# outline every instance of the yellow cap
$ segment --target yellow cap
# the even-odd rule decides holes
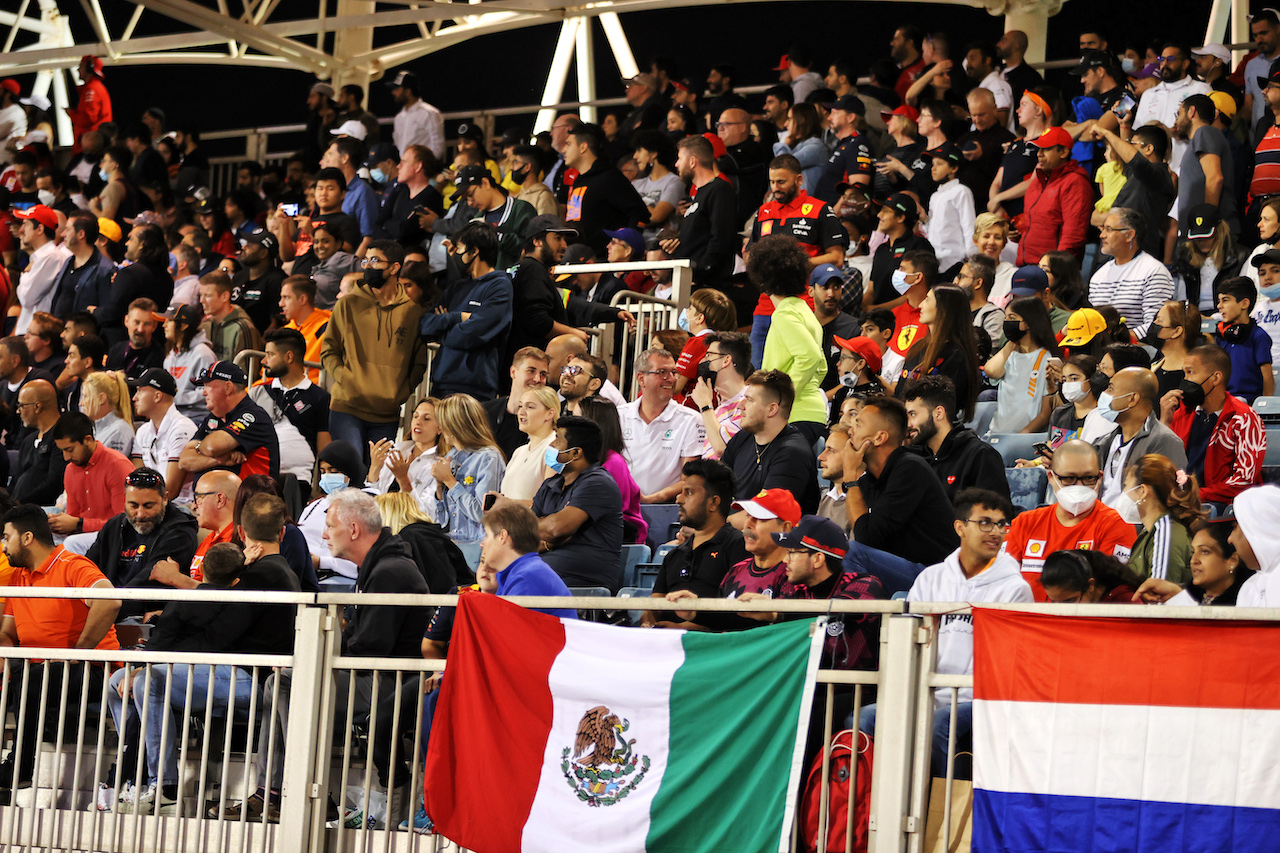
[[[1237,111],[1236,101],[1229,93],[1215,90],[1208,95],[1214,103],[1217,109],[1226,117],[1228,121],[1233,120]]]
[[[114,220],[99,217],[98,221],[99,233],[112,242],[119,242],[123,236],[121,228]]]
[[[1084,345],[1106,329],[1106,322],[1099,312],[1091,308],[1082,308],[1072,314],[1063,330],[1062,346],[1074,347]]]

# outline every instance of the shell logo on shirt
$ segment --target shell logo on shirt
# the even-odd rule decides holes
[[[1025,553],[1027,557],[1038,558],[1043,557],[1046,546],[1046,540],[1040,540],[1032,539],[1027,542]]]

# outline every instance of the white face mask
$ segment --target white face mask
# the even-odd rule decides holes
[[[1112,508],[1116,510],[1127,524],[1137,525],[1142,523],[1140,508],[1133,498],[1130,497],[1130,491],[1133,491],[1140,487],[1135,487],[1135,489],[1126,491],[1121,494],[1114,504]]]
[[[1098,495],[1093,487],[1078,484],[1057,489],[1055,495],[1057,503],[1069,514],[1076,517],[1089,513],[1096,503]]]
[[[40,204],[51,207],[56,200],[55,194],[49,190],[40,189],[37,192]]]
[[[1074,403],[1083,399],[1089,394],[1089,383],[1086,381],[1068,381],[1061,384],[1061,392],[1063,397],[1067,402]]]

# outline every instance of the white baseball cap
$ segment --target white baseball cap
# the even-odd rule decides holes
[[[331,134],[337,136],[349,136],[364,141],[367,135],[367,130],[362,122],[353,119],[345,122],[337,128],[330,131]]]
[[[1197,56],[1209,55],[1219,59],[1226,65],[1230,67],[1231,59],[1231,54],[1223,44],[1217,43],[1211,43],[1195,49],[1191,51],[1192,55]]]

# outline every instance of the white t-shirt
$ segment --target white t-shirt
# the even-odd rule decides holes
[[[995,105],[997,110],[1005,109],[1012,110],[1012,87],[1004,78],[999,70],[994,70],[980,82],[979,87],[991,91],[995,99]]]
[[[1046,386],[1046,371],[1050,356],[1047,350],[1041,348],[1026,353],[1019,351],[1011,353],[1006,362],[1005,371],[998,388],[997,409],[990,426],[990,434],[1007,434],[1021,432],[1040,413]]]
[[[193,421],[179,412],[176,406],[171,405],[162,419],[158,430],[152,421],[148,420],[138,427],[133,446],[133,458],[140,461],[145,466],[167,476],[168,467],[171,462],[177,461],[183,449],[193,436],[197,428]],[[182,489],[174,503],[189,506],[193,503],[192,477],[186,476]]]
[[[309,443],[271,396],[266,385],[254,385],[249,390],[249,397],[271,417],[279,443],[279,468],[281,473],[292,473],[304,482],[310,480],[315,463],[315,455]],[[278,379],[273,379],[272,386],[283,387]],[[302,380],[309,384],[309,380]]]
[[[409,463],[408,475],[413,495],[425,513],[429,500],[434,500],[436,481],[432,473],[432,468],[438,455],[437,448],[431,447]],[[396,480],[388,462],[384,464],[379,472],[370,472],[367,479],[367,486],[376,489],[377,493],[386,494]],[[414,444],[412,440],[404,440],[395,445],[395,449],[407,457],[412,453]]]
[[[671,400],[661,414],[650,423],[646,423],[640,415],[641,399],[622,406],[619,411],[623,438],[627,447],[626,457],[634,477],[644,495],[652,494],[677,482],[681,477],[682,459],[701,456],[705,440],[705,426],[699,413]]]
[[[1280,300],[1273,300],[1259,293],[1256,305],[1252,311],[1251,316],[1256,325],[1270,336],[1272,343],[1272,365],[1280,365]]]

